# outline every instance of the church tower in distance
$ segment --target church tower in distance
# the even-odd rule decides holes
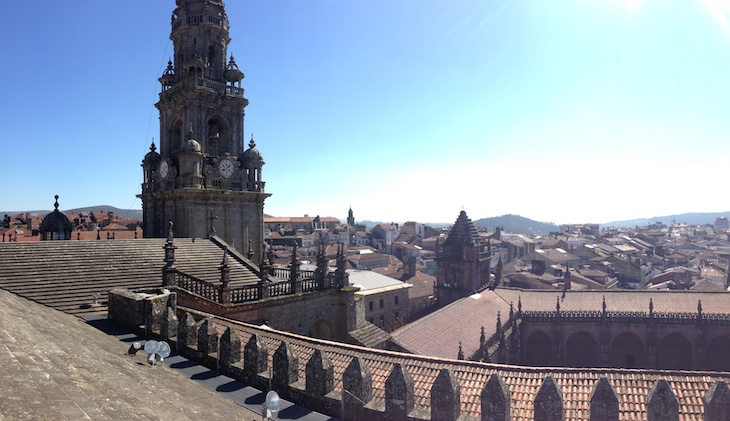
[[[435,290],[435,295],[439,306],[443,306],[459,299],[470,295],[488,286],[490,279],[490,272],[491,252],[488,240],[484,240],[478,235],[477,230],[465,212],[462,210],[447,237],[441,244],[437,244],[437,272]]]
[[[156,106],[160,113],[160,149],[158,153],[153,142],[143,161],[142,208],[145,237],[165,237],[169,220],[173,222],[175,235],[181,237],[207,237],[211,234],[217,235],[243,253],[248,253],[249,244],[257,260],[262,254],[263,242],[263,202],[270,194],[265,193],[262,177],[263,158],[257,149],[252,135],[245,152],[244,129],[244,110],[248,103],[240,83],[244,77],[232,55],[228,59],[229,25],[223,0],[176,0],[177,6],[172,15],[170,38],[174,45],[174,57],[160,78],[161,90]]]

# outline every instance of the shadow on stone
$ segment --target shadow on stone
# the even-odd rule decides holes
[[[241,383],[237,381],[231,381],[218,386],[215,390],[218,392],[233,392],[244,388],[245,386]]]
[[[206,380],[214,378],[219,376],[220,374],[219,373],[215,371],[210,370],[205,372],[195,374],[190,377],[191,379],[196,380]]]

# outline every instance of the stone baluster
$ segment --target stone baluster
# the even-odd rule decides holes
[[[268,349],[257,333],[251,336],[244,348],[244,375],[249,378],[254,378],[259,373],[267,371],[268,367]]]
[[[510,402],[511,402],[509,389],[501,378],[497,373],[493,373],[485,385],[481,393],[481,421],[511,421],[510,410]]]
[[[450,369],[444,368],[439,373],[431,388],[431,421],[456,421],[460,414],[461,395],[460,384]]]
[[[591,393],[590,400],[590,421],[618,421],[619,417],[619,406],[618,397],[614,388],[605,376],[601,376],[597,381]]]
[[[316,396],[323,396],[334,390],[334,368],[329,358],[325,353],[318,349],[315,349],[314,353],[306,365],[306,392],[311,395]]]
[[[704,415],[704,421],[723,421],[730,420],[730,389],[725,381],[717,380],[708,390],[703,397]]]
[[[408,419],[409,413],[413,410],[415,402],[414,395],[414,382],[408,370],[397,362],[385,382],[385,405],[387,418],[394,421],[399,421]]]
[[[679,421],[679,407],[677,398],[671,389],[668,382],[664,379],[658,379],[649,392],[647,398],[647,421]]]
[[[534,399],[534,410],[533,417],[534,421],[564,421],[564,405],[562,396],[562,392],[559,386],[555,381],[552,375],[548,375],[544,380]]]
[[[367,417],[363,417],[363,413],[358,409],[372,400],[373,395],[372,390],[372,374],[360,357],[354,357],[346,369],[343,375],[343,392],[342,397],[347,421],[367,421]]]
[[[298,381],[299,377],[299,361],[292,348],[288,342],[283,341],[273,355],[273,383],[275,387],[282,388],[287,387],[292,383]]]
[[[221,366],[226,367],[238,363],[241,359],[241,342],[240,335],[228,327],[221,337],[219,347],[220,362]]]

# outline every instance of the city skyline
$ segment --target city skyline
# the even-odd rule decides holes
[[[244,137],[253,135],[266,162],[263,173],[269,198],[263,211],[278,216],[316,215],[342,217],[351,205],[358,220],[452,222],[463,207],[472,219],[513,213],[543,222],[601,222],[691,212],[730,210],[730,198],[722,194],[730,123],[723,113],[730,89],[727,72],[730,67],[730,3],[721,1],[660,2],[656,1],[561,1],[548,4],[515,0],[490,4],[467,1],[453,4],[407,1],[396,4],[380,1],[357,5],[332,2],[226,2],[232,40],[228,48],[247,77],[242,81],[248,100]],[[63,210],[102,203],[121,208],[140,209],[141,160],[159,131],[155,103],[160,89],[157,81],[172,53],[169,20],[175,2],[128,1],[114,6],[86,0],[67,5],[34,1],[8,4],[9,23],[0,29],[5,53],[0,61],[6,73],[0,86],[7,96],[0,107],[4,125],[1,175],[5,181],[2,209],[50,209],[57,193]]]

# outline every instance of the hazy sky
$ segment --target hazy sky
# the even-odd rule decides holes
[[[250,103],[246,110],[245,139],[253,133],[266,162],[263,175],[269,193],[264,212],[278,216],[320,215],[344,218],[351,205],[358,220],[453,222],[462,208],[474,219],[511,213],[549,222],[597,222],[689,212],[730,210],[730,22],[730,0],[510,0],[382,0],[360,1],[320,0],[228,0],[226,5],[233,37],[228,51],[246,74],[243,84]],[[129,0],[113,2],[94,0],[42,1],[4,1],[0,31],[0,146],[1,210],[52,209],[53,194],[60,194],[61,209],[101,204],[140,209],[141,161],[153,138],[160,138],[156,103],[160,89],[158,80],[174,50],[169,37],[173,0]]]

